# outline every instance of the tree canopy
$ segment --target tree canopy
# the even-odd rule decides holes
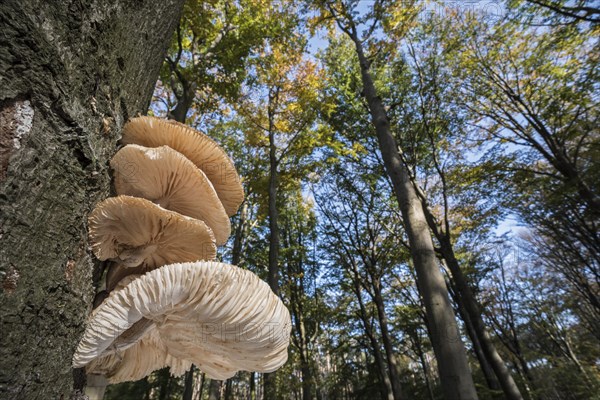
[[[293,326],[289,362],[275,374],[243,373],[209,390],[201,371],[195,371],[195,398],[384,399],[533,399],[592,399],[600,389],[600,103],[600,11],[594,1],[506,1],[491,15],[483,8],[397,0],[299,0],[188,1],[156,87],[152,111],[198,127],[222,143],[237,164],[247,197],[233,223],[233,237],[222,251],[223,258],[259,274],[290,308]],[[184,389],[183,380],[158,372],[142,382],[110,387],[109,398],[179,398]]]

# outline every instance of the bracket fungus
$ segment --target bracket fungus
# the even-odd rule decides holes
[[[89,217],[89,236],[95,256],[101,260],[113,260],[126,267],[134,267],[142,265],[148,270],[170,263],[214,259],[216,255],[216,247],[213,233],[204,222],[165,209],[145,199],[123,195],[109,198],[98,204]]]
[[[216,262],[197,262],[163,266],[115,289],[94,312],[73,359],[74,367],[87,367],[87,372],[105,375],[110,383],[141,379],[151,371],[170,365],[176,373],[181,373],[192,362],[212,379],[227,379],[240,370],[272,372],[285,363],[291,327],[290,315],[287,309],[266,283],[251,272],[234,266]],[[133,327],[137,332],[131,333]]]
[[[123,141],[126,145],[111,159],[117,196],[99,202],[88,218],[90,244],[96,257],[111,263],[106,276],[105,291],[101,292],[73,359],[73,367],[85,367],[98,384],[86,392],[92,399],[101,398],[104,384],[142,379],[156,369],[170,367],[172,375],[180,375],[195,364],[212,379],[227,379],[240,370],[273,372],[286,362],[291,328],[289,311],[267,285],[252,273],[233,266],[212,261],[216,256],[216,246],[226,242],[231,232],[229,217],[236,212],[244,197],[243,189],[232,161],[212,139],[182,124],[150,117],[139,117],[129,121],[124,128]]]
[[[211,138],[187,126],[174,121],[160,119],[152,117],[138,117],[130,120],[124,127],[122,144],[136,144],[148,147],[159,147],[165,145],[184,155],[203,171],[212,183],[228,215],[232,216],[236,213],[244,198],[244,192],[234,164],[223,149]]]
[[[162,146],[155,148],[148,148],[137,145],[128,145],[117,152],[111,161],[111,165],[114,171],[114,186],[117,194],[135,196],[150,200],[164,208],[194,218],[204,221],[213,231],[217,245],[225,244],[231,232],[231,227],[229,218],[211,183],[203,172],[190,161],[180,153],[166,146]]]

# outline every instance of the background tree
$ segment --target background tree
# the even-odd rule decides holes
[[[359,30],[360,21],[356,17],[356,2],[349,2],[324,2],[322,6],[324,11],[323,19],[333,18],[338,27],[354,44],[360,68],[364,94],[375,130],[386,171],[390,178],[401,210],[408,235],[413,259],[417,273],[419,288],[425,302],[431,337],[438,360],[438,365],[445,394],[448,398],[477,398],[462,341],[459,337],[449,339],[447,334],[457,335],[457,326],[445,283],[441,274],[424,213],[417,192],[410,179],[410,173],[403,161],[391,129],[389,117],[376,88],[371,72],[372,56],[366,53],[364,43],[370,39],[376,49],[375,40],[371,35],[382,17],[382,10],[387,8],[377,1],[373,6],[372,11],[368,14],[366,34],[362,35]],[[396,18],[396,23],[407,29],[418,11],[413,4],[397,4],[390,14],[391,19]]]
[[[317,142],[313,126],[316,114],[312,105],[317,99],[319,82],[316,67],[312,62],[302,60],[303,38],[293,35],[285,40],[269,42],[267,52],[256,66],[256,73],[250,87],[254,92],[244,97],[236,107],[236,111],[244,119],[247,140],[250,144],[264,149],[268,160],[268,177],[258,176],[253,184],[258,185],[257,192],[263,192],[266,183],[266,206],[269,224],[268,282],[274,292],[280,295],[280,255],[281,241],[279,215],[281,196],[280,191],[283,185],[289,188],[298,187],[298,182],[310,171],[302,166],[311,154]],[[265,389],[267,397],[273,388],[268,374],[265,380]]]
[[[596,184],[599,168],[597,149],[600,138],[598,130],[598,97],[595,83],[598,79],[598,37],[594,30],[583,29],[576,25],[553,26],[542,29],[524,26],[520,19],[512,19],[485,30],[485,35],[473,34],[484,26],[481,21],[462,21],[461,37],[448,45],[454,50],[461,48],[460,63],[453,67],[463,83],[462,106],[471,113],[471,123],[477,126],[476,140],[488,148],[486,159],[505,175],[491,174],[490,179],[501,178],[509,195],[503,198],[504,207],[516,213],[534,230],[538,238],[530,243],[544,262],[563,275],[573,294],[584,302],[584,319],[592,323],[590,330],[597,331],[598,322],[600,246],[598,234],[599,210],[599,197]]]
[[[347,276],[359,306],[358,312],[366,335],[369,339],[379,373],[381,385],[387,398],[397,399],[402,397],[400,374],[394,341],[390,332],[391,328],[384,294],[386,283],[384,279],[389,278],[390,269],[403,260],[402,248],[398,246],[398,237],[402,233],[394,231],[394,227],[399,226],[397,210],[389,210],[389,204],[385,196],[375,196],[380,190],[377,180],[380,174],[359,173],[353,170],[349,163],[344,163],[343,167],[334,172],[334,176],[338,177],[319,198],[320,210],[326,220],[323,234],[326,251],[331,253],[330,258],[342,268],[343,276]],[[375,310],[371,313],[368,309],[371,305]],[[355,175],[349,179],[347,173]],[[388,186],[384,179],[383,186]],[[371,315],[376,322],[371,321]],[[383,345],[383,351],[379,348]]]
[[[286,28],[280,23],[285,20],[270,1],[227,1],[219,0],[203,1],[191,0],[186,2],[182,17],[172,39],[172,43],[162,69],[155,93],[156,108],[170,117],[183,123],[191,112],[202,118],[221,109],[225,104],[236,101],[249,70],[249,61],[261,51],[267,38],[281,36]]]

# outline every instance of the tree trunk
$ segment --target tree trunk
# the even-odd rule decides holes
[[[201,372],[200,379],[201,380],[198,392],[197,399],[202,399],[203,397],[203,393],[206,380],[206,376],[203,372],[202,374]]]
[[[434,226],[432,229],[436,235],[440,243],[442,254],[451,272],[453,280],[456,286],[457,293],[472,325],[472,327],[486,359],[492,367],[505,395],[508,400],[523,400],[521,393],[504,362],[493,343],[484,323],[479,305],[465,277],[455,256],[448,232],[445,234],[440,234],[438,227]],[[428,209],[424,206],[426,212],[429,225],[434,225]]]
[[[296,345],[300,359],[301,380],[302,388],[302,396],[303,400],[310,400],[313,398],[314,384],[314,379],[310,363],[310,356],[308,346],[308,340],[304,318],[304,313],[302,305],[302,300],[305,296],[304,286],[301,279],[290,287],[290,309],[292,316],[292,320],[295,327]]]
[[[30,0],[5,0],[0,3],[0,330],[0,399],[68,398],[73,384],[71,361],[76,346],[83,332],[94,294],[93,277],[100,279],[101,267],[93,262],[87,241],[87,215],[96,203],[108,196],[110,184],[108,161],[115,151],[122,127],[127,119],[147,110],[162,61],[183,5],[183,0],[172,0],[71,2]],[[84,374],[79,374],[83,378],[76,384],[80,390],[85,382]]]
[[[392,384],[386,370],[384,361],[380,350],[380,346],[375,335],[373,328],[369,320],[369,317],[362,297],[361,290],[360,274],[355,264],[352,264],[352,281],[354,290],[359,306],[359,315],[367,336],[370,342],[382,385],[381,386],[382,398],[390,400],[394,400],[394,394]]]
[[[172,378],[169,372],[169,368],[164,368],[156,373],[157,379],[160,383],[159,387],[158,400],[167,400],[170,396],[170,390],[172,382]]]
[[[220,399],[222,382],[221,380],[211,379],[209,386],[209,400],[218,400]]]
[[[394,397],[397,400],[403,399],[401,387],[401,383],[396,362],[390,332],[389,334],[388,322],[382,295],[381,290],[380,282],[375,280],[372,275],[373,282],[374,300],[377,310],[378,319],[381,331],[383,344],[385,349],[388,366]]]
[[[185,373],[184,378],[184,389],[183,393],[182,400],[191,400],[193,399],[194,379],[194,372],[195,366],[192,364],[189,370]],[[169,379],[173,379],[170,376]]]
[[[413,338],[414,343],[416,348],[416,351],[423,369],[424,378],[428,393],[429,399],[434,400],[435,398],[432,385],[430,377],[429,366],[423,350],[420,336],[416,328],[409,333]]]
[[[299,330],[300,352],[301,376],[302,378],[302,396],[303,400],[309,400],[313,399],[314,383],[314,379],[310,363],[310,356],[308,348],[308,339],[306,333],[306,329],[302,314],[297,317],[299,320],[297,326]]]
[[[362,44],[355,30],[349,34],[354,43],[359,61],[364,92],[377,136],[386,171],[390,178],[399,204],[408,235],[411,253],[417,276],[419,290],[424,300],[427,316],[430,323],[430,335],[437,360],[440,377],[445,398],[452,400],[468,400],[477,399],[477,395],[468,363],[466,353],[451,304],[446,285],[435,254],[432,240],[422,206],[405,165],[403,163],[399,153],[397,144],[391,132],[388,118],[384,107],[376,91],[369,69],[369,63],[363,51]]]
[[[233,398],[233,383],[232,379],[225,380],[225,387],[224,400],[232,400]]]
[[[269,133],[269,142],[270,148],[269,157],[270,163],[268,195],[268,205],[269,227],[270,236],[269,237],[269,255],[268,282],[274,293],[279,296],[280,292],[279,285],[279,259],[280,237],[278,218],[279,215],[277,206],[278,184],[278,161],[276,157],[276,147],[274,134],[271,130]]]
[[[268,202],[269,230],[270,234],[269,239],[269,255],[268,278],[268,283],[272,291],[278,296],[280,295],[279,280],[279,261],[280,235],[278,221],[277,196],[278,188],[278,162],[276,154],[276,146],[272,120],[273,117],[269,111],[269,156],[270,166],[269,175]],[[265,399],[274,399],[277,397],[276,390],[275,372],[264,374],[264,383]]]
[[[241,260],[242,250],[243,244],[247,230],[246,229],[246,224],[248,213],[248,204],[245,200],[242,205],[234,235],[234,242],[233,244],[231,261],[233,265],[238,265]]]
[[[495,373],[484,352],[472,321],[468,313],[465,309],[462,299],[455,289],[455,300],[458,305],[459,311],[465,325],[465,328],[473,346],[473,349],[479,362],[483,374],[487,384],[490,389],[496,391],[503,390],[496,377]]]
[[[168,112],[168,117],[184,124],[186,120],[187,114],[194,102],[195,95],[193,86],[184,79],[181,83],[183,88],[183,92],[178,99],[176,106]]]
[[[255,372],[251,372],[250,374],[249,381],[249,387],[250,385],[249,392],[249,399],[252,400],[256,400],[256,384],[255,380],[256,374]]]

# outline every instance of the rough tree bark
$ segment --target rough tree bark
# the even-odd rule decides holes
[[[95,2],[23,0],[8,0],[0,3],[0,330],[0,399],[69,398],[73,384],[71,359],[91,308],[94,291],[92,277],[99,278],[100,266],[94,263],[88,246],[86,228],[87,216],[95,203],[108,196],[110,184],[108,161],[115,150],[123,124],[130,117],[147,110],[164,55],[182,8],[183,0],[99,0]],[[83,386],[86,376],[79,371],[77,386]]]

